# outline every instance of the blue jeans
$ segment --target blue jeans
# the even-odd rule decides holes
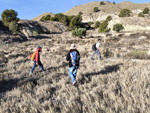
[[[78,68],[78,66],[72,66],[74,67],[69,67],[69,74],[72,80],[72,84],[76,79],[76,76]]]
[[[93,56],[92,54],[91,59],[93,59],[94,55],[97,54],[98,55],[100,60],[101,60],[101,55],[99,50],[98,48],[95,52],[94,50]]]
[[[36,66],[36,61],[34,59],[34,64],[31,70],[31,74],[32,73]],[[41,62],[39,60],[39,63],[38,63],[42,71],[43,73],[44,71],[43,66]]]

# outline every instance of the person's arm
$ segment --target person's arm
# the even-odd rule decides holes
[[[70,52],[68,52],[66,59],[68,62],[70,59]]]
[[[79,56],[79,61],[81,57],[79,51],[77,49],[77,52]]]

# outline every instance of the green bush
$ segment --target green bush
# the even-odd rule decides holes
[[[104,1],[102,1],[101,0],[100,5],[105,5]]]
[[[117,24],[113,25],[113,30],[117,32],[119,32],[124,29],[123,25],[121,24]]]
[[[67,16],[63,16],[60,20],[60,22],[64,23],[66,25],[70,24],[69,23]]]
[[[113,4],[116,4],[114,1]]]
[[[141,11],[138,15],[138,17],[144,17],[144,15]]]
[[[79,15],[82,15],[83,13],[81,11],[77,14]]]
[[[90,25],[95,24],[91,21],[87,23],[89,24],[87,25],[92,26]]]
[[[14,22],[18,22],[19,20],[19,18],[17,18],[18,13],[12,9],[8,10],[7,8],[6,10],[2,12],[1,17],[1,18],[3,22],[6,27],[9,27],[9,24],[13,21]]]
[[[109,16],[106,18],[106,22],[107,20],[108,22],[112,20],[112,18],[113,17]]]
[[[122,9],[120,12],[119,17],[130,17],[132,12],[130,11],[132,10],[126,9]]]
[[[82,24],[82,19],[81,15],[80,15],[73,17],[70,22],[69,25],[69,27],[73,30],[80,27]]]
[[[13,32],[13,33],[17,33],[18,29],[18,24],[15,22],[11,22],[9,25],[9,30]]]
[[[50,21],[55,21],[55,17],[50,17]]]
[[[96,21],[95,25],[95,29],[99,27],[100,26],[100,22],[98,21]]]
[[[79,28],[77,29],[76,27],[76,29],[72,31],[72,36],[77,37],[81,37],[86,35],[86,29],[84,28]]]
[[[38,36],[39,33],[35,30],[33,32],[33,36]]]
[[[99,11],[98,7],[94,7],[93,11],[95,12],[99,12]]]
[[[143,11],[143,14],[149,14],[149,8],[145,8]]]
[[[59,21],[66,15],[61,14],[63,13],[59,13],[54,16],[55,17],[55,21]]]
[[[108,24],[108,20],[107,22],[106,20],[102,22],[99,27],[99,31],[100,33],[104,32],[108,32],[110,30],[107,28]]]
[[[40,21],[44,21],[45,23],[46,19],[46,16],[43,16],[40,20]]]

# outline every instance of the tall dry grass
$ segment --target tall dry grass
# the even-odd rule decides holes
[[[48,35],[52,39],[33,39],[25,42],[19,43],[14,43],[10,45],[1,47],[0,51],[4,51],[2,59],[6,59],[6,61],[1,60],[2,64],[0,70],[2,70],[0,76],[0,112],[5,113],[5,112],[10,113],[14,112],[17,113],[53,113],[57,112],[66,113],[80,113],[93,112],[98,113],[125,112],[139,112],[146,113],[150,112],[150,104],[149,100],[150,96],[149,92],[150,90],[150,67],[149,65],[150,61],[146,59],[141,60],[137,59],[127,59],[123,57],[127,53],[130,51],[128,48],[137,49],[136,47],[133,47],[129,44],[124,43],[124,40],[129,40],[125,37],[121,37],[117,42],[117,44],[122,45],[116,49],[116,42],[115,44],[116,38],[111,37],[107,37],[107,41],[102,43],[101,51],[104,61],[99,61],[97,56],[95,56],[95,60],[90,60],[90,56],[92,55],[91,45],[98,39],[80,39],[71,37],[70,34],[66,34],[54,35]],[[77,74],[77,85],[75,86],[72,85],[70,76],[68,74],[68,63],[65,58],[69,49],[69,47],[72,42],[76,43],[81,54],[81,62],[80,67]],[[32,66],[32,62],[25,58],[34,52],[37,45],[43,46],[43,51],[41,54],[41,60],[44,66],[45,70],[45,74],[41,73],[40,67],[36,67],[34,71],[33,75],[29,75],[30,70]],[[113,42],[109,45],[105,43]],[[106,47],[108,49],[106,55]],[[148,43],[150,41],[144,40]],[[115,55],[119,53],[119,56]],[[135,42],[136,45],[136,39]]]

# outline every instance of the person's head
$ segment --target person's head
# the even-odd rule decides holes
[[[75,44],[71,44],[70,49],[76,49],[76,45]]]
[[[39,46],[37,46],[37,50],[38,52],[42,52],[42,48]]]
[[[98,42],[101,42],[101,39],[98,39]]]

